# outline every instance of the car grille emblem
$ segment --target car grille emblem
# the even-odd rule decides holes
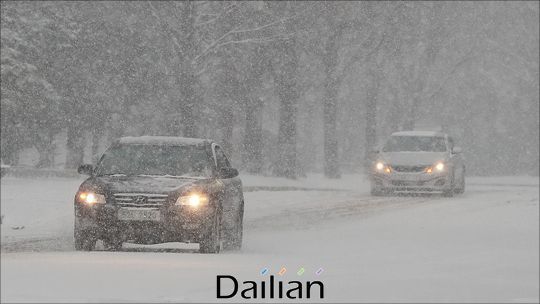
[[[132,203],[137,204],[143,204],[147,203],[147,197],[145,196],[137,196],[133,198]]]

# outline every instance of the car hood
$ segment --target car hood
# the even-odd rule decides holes
[[[178,190],[181,188],[192,185],[202,179],[158,176],[101,176],[96,178],[96,182],[108,190],[114,193],[165,193]]]
[[[411,166],[427,165],[431,165],[438,161],[444,161],[447,157],[447,153],[443,152],[382,152],[379,156],[382,161],[390,165]]]

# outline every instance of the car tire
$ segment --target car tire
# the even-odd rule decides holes
[[[97,241],[97,238],[89,231],[78,231],[76,230],[74,234],[74,242],[75,250],[80,251],[92,251],[96,248],[95,247]]]
[[[221,248],[221,212],[217,211],[212,220],[212,226],[205,234],[202,238],[199,243],[199,253],[219,253]]]
[[[122,248],[123,244],[123,240],[119,237],[116,236],[111,238],[105,239],[104,238],[103,243],[105,250],[110,251],[120,251]]]
[[[463,194],[465,191],[465,170],[463,167],[462,176],[460,180],[460,184],[459,188],[457,188],[455,192],[458,194]]]
[[[447,190],[443,192],[443,196],[446,197],[452,197],[454,196],[454,192],[453,189],[449,189],[451,190]]]
[[[452,172],[452,176],[449,189],[443,191],[443,196],[446,197],[453,197],[455,192],[455,172]]]
[[[243,221],[244,207],[244,203],[242,200],[236,223],[234,232],[230,235],[230,237],[224,245],[224,249],[235,250],[239,250],[242,248],[243,234]]]
[[[370,192],[371,195],[374,196],[383,196],[384,194],[384,193],[383,189],[374,187],[371,187]]]

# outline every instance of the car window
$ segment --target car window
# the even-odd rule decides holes
[[[444,137],[422,136],[391,136],[389,140],[386,143],[383,148],[383,152],[444,152],[447,150],[445,141]]]
[[[186,145],[186,146],[133,145],[123,145],[114,147],[106,151],[97,166],[97,175],[110,175],[114,174],[135,175],[164,175],[198,177],[210,177],[212,165],[211,160],[203,147]]]
[[[215,146],[215,152],[217,164],[218,169],[230,167],[230,164],[225,154],[222,150],[220,146]]]

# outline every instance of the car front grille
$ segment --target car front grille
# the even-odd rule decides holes
[[[168,194],[140,193],[116,193],[113,194],[115,201],[116,205],[123,207],[161,207],[167,200]]]
[[[428,167],[426,166],[391,166],[392,169],[397,172],[422,172]]]
[[[423,181],[396,181],[396,180],[391,182],[392,184],[392,186],[402,187],[413,186],[422,186],[426,183]]]

